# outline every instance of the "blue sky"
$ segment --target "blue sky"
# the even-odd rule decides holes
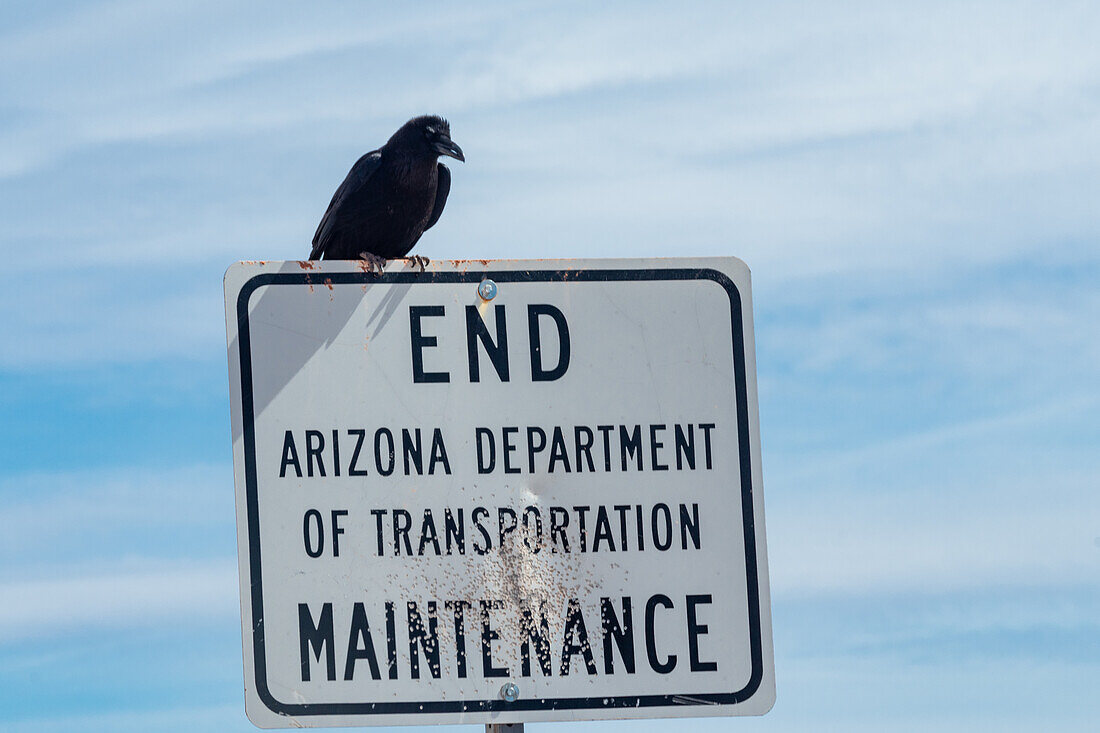
[[[431,257],[739,255],[753,270],[778,703],[764,719],[576,724],[582,730],[942,730],[1094,730],[1100,712],[1100,208],[1100,7],[1093,3],[671,3],[287,4],[55,3],[0,6],[0,221],[7,276],[0,297],[0,728],[12,731],[249,731],[243,701],[221,273],[235,259],[301,259],[328,199],[352,162],[416,113],[446,114],[469,162],[456,165],[448,211],[417,250]]]

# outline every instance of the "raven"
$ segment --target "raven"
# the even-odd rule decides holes
[[[440,154],[464,161],[464,153],[451,139],[449,123],[439,116],[419,116],[408,121],[379,149],[363,155],[353,166],[335,193],[315,233],[310,259],[365,259],[372,269],[382,270],[387,259],[403,257],[411,250],[423,233],[437,222],[444,208],[450,188],[450,171],[438,159]],[[423,270],[429,260],[418,255],[413,258]]]

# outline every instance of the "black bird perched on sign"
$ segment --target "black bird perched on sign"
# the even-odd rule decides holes
[[[421,116],[408,121],[379,149],[366,154],[357,161],[335,193],[316,231],[309,259],[365,259],[372,269],[382,270],[386,260],[406,256],[424,232],[437,222],[444,208],[450,188],[450,171],[438,159],[441,154],[464,161],[463,151],[451,140],[449,123],[439,116]],[[423,270],[429,260],[418,255],[413,258]]]

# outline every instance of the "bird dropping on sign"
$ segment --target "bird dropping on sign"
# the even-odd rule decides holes
[[[238,263],[225,277],[247,714],[260,727],[471,723],[764,714],[775,698],[749,270],[736,258],[434,262],[424,273],[396,260],[380,276],[351,261]]]

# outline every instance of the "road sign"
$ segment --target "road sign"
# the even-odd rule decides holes
[[[395,260],[381,277],[352,262],[257,262],[232,265],[225,277],[247,714],[260,727],[466,723],[763,714],[775,697],[763,514],[749,271],[735,258],[689,259],[435,262],[423,273]]]

